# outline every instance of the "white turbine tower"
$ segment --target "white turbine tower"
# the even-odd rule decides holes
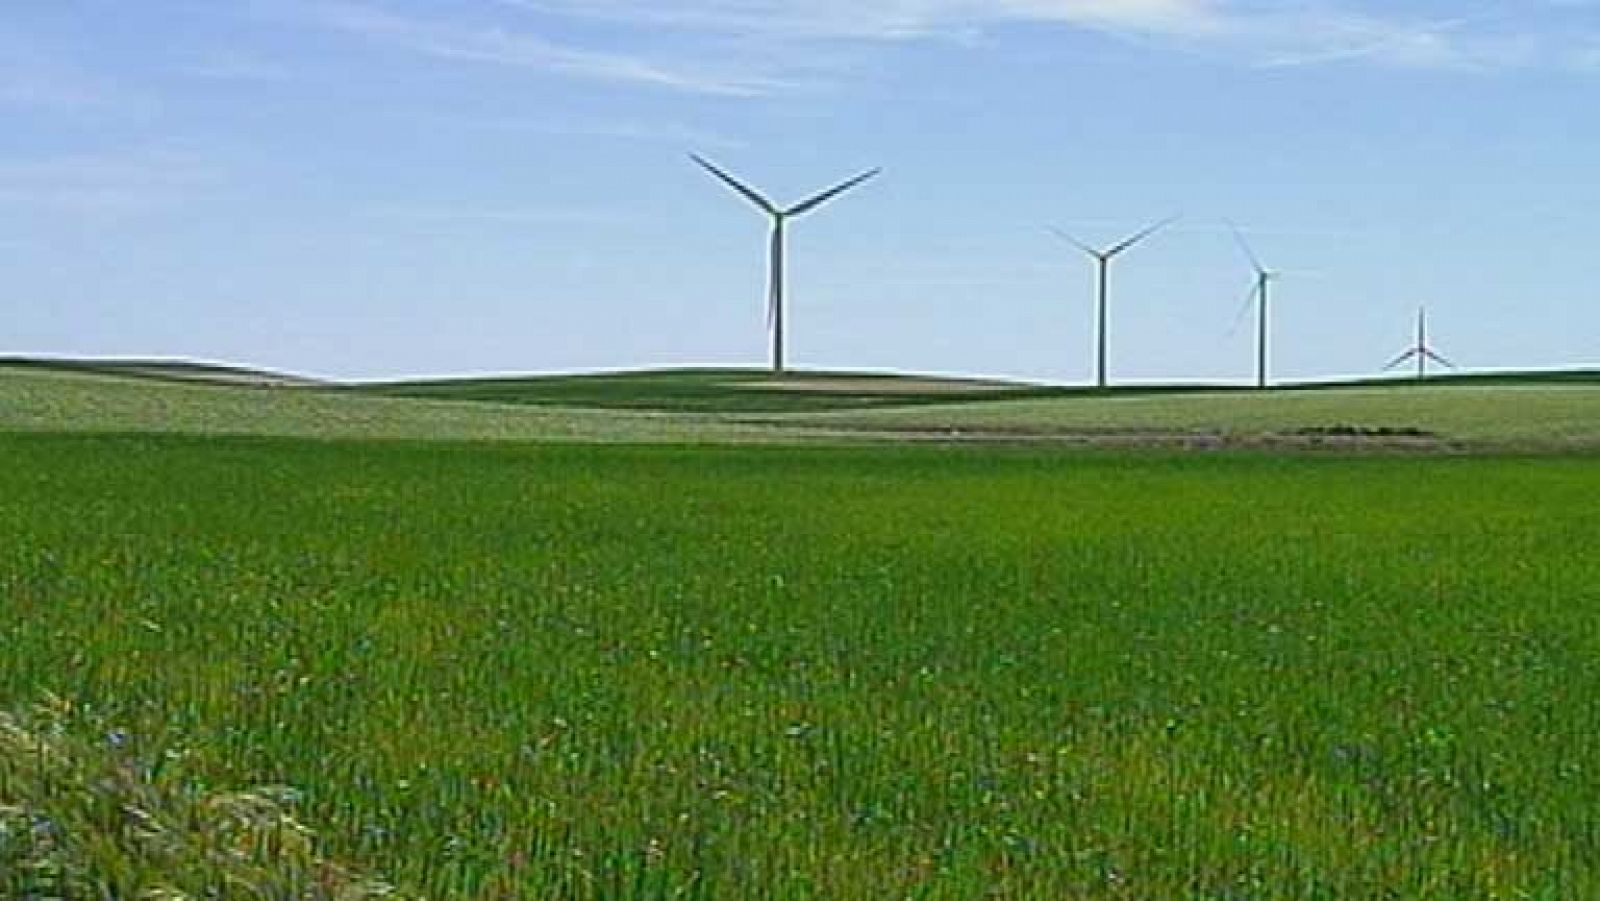
[[[1173,216],[1152,225],[1121,242],[1108,248],[1098,249],[1090,246],[1059,229],[1053,229],[1056,235],[1073,245],[1095,260],[1097,264],[1097,324],[1096,383],[1099,388],[1105,388],[1109,385],[1108,364],[1109,274],[1111,262],[1122,254],[1180,218]]]
[[[1262,389],[1269,387],[1270,300],[1271,283],[1281,277],[1280,273],[1266,269],[1238,227],[1230,222],[1229,226],[1242,250],[1248,259],[1255,272],[1254,285],[1246,302],[1246,310],[1253,301],[1257,307],[1257,388]]]

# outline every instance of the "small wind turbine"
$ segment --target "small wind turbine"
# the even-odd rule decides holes
[[[1059,237],[1075,246],[1097,262],[1097,386],[1105,389],[1108,385],[1108,361],[1109,270],[1111,261],[1181,217],[1173,216],[1154,224],[1119,243],[1104,249],[1097,249],[1081,242],[1074,237],[1058,229],[1052,229]]]
[[[1246,302],[1246,309],[1253,300],[1257,306],[1257,387],[1262,390],[1269,386],[1268,357],[1270,334],[1270,286],[1281,274],[1265,268],[1238,227],[1230,222],[1229,226],[1241,248],[1255,271],[1256,277],[1254,285]]]
[[[769,283],[767,313],[768,328],[772,335],[772,372],[780,376],[784,371],[785,280],[786,226],[790,220],[810,212],[878,175],[882,169],[874,169],[857,176],[786,209],[778,207],[763,195],[699,155],[691,154],[693,161],[766,214],[772,222],[769,264]]]
[[[1427,324],[1426,307],[1419,308],[1416,344],[1385,367],[1386,372],[1413,360],[1417,363],[1416,379],[1420,381],[1427,378],[1427,365],[1430,360],[1452,369],[1458,368],[1454,364],[1437,353],[1429,346],[1427,334]]]

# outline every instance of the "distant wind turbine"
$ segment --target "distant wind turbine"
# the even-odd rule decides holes
[[[1070,243],[1095,260],[1097,264],[1097,332],[1096,381],[1098,388],[1108,387],[1108,346],[1109,274],[1110,264],[1114,259],[1180,218],[1173,216],[1154,224],[1119,243],[1104,249],[1097,249],[1058,229],[1052,229],[1057,236]]]
[[[1385,372],[1394,369],[1414,359],[1417,365],[1416,377],[1419,381],[1427,378],[1427,365],[1430,360],[1452,369],[1457,368],[1454,364],[1435,352],[1428,343],[1426,307],[1420,307],[1419,311],[1417,329],[1416,344],[1385,367]]]
[[[785,258],[786,248],[786,228],[789,221],[812,211],[880,174],[881,169],[873,169],[817,194],[789,208],[780,208],[763,195],[698,154],[690,154],[693,161],[770,217],[772,224],[769,263],[769,281],[767,311],[767,324],[772,336],[772,372],[780,376],[784,371],[784,343],[786,276]]]
[[[1246,302],[1246,310],[1253,300],[1257,306],[1257,387],[1264,390],[1269,384],[1270,298],[1270,284],[1280,277],[1280,273],[1266,269],[1238,227],[1230,222],[1229,226],[1242,250],[1256,273],[1255,283]]]

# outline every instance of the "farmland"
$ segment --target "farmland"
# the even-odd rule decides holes
[[[1600,450],[1600,374],[1581,372],[1442,379],[1420,386],[1405,382],[1304,386],[1268,392],[1200,387],[1149,387],[1100,392],[1005,383],[809,372],[778,380],[752,370],[693,370],[575,376],[352,384],[314,383],[268,373],[255,378],[280,387],[249,385],[250,371],[91,365],[7,365],[0,361],[0,431],[242,435],[327,439],[523,442],[739,444],[961,442],[1210,447],[1302,446],[1325,434],[1368,435],[1354,445],[1382,449],[1394,444],[1367,434],[1399,436],[1401,446],[1437,450],[1559,453]]]
[[[1409,433],[1435,438],[1443,445],[1465,448],[1530,451],[1600,449],[1600,384],[1487,383],[1465,380],[1434,385],[1371,385],[1276,391],[1271,393],[1198,391],[1025,399],[1011,399],[864,411],[836,410],[805,417],[807,424],[890,434],[933,434],[1047,439],[1107,437],[1210,437],[1225,442],[1264,436],[1290,437],[1339,431]]]
[[[195,786],[291,785],[329,853],[426,897],[971,897],[988,890],[1015,897],[1586,897],[1600,890],[1595,692],[1600,689],[1600,561],[1595,555],[1600,468],[1587,456],[1306,456],[867,445],[846,447],[407,441],[399,426],[372,442],[312,430],[287,438],[148,434],[61,434],[40,422],[0,439],[0,695],[13,709],[49,695],[72,699],[164,778]],[[526,411],[592,425],[588,436],[618,435],[582,411]],[[872,417],[949,415],[963,405],[870,411]],[[281,403],[371,403],[373,399],[311,394]],[[401,406],[391,414],[420,429],[428,407]],[[500,414],[505,406],[460,404],[457,416]]]

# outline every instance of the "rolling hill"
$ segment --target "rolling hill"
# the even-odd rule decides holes
[[[323,382],[248,368],[172,361],[11,360],[0,362],[0,430],[200,433],[342,438],[490,441],[755,442],[917,441],[1185,447],[1401,447],[1416,449],[1600,450],[1600,373],[1590,371],[1482,374],[1440,378],[1421,385],[1403,380],[1291,386],[1267,392],[1216,386],[1138,386],[1105,391],[923,376],[814,372],[775,379],[764,371],[702,369],[349,384]]]

